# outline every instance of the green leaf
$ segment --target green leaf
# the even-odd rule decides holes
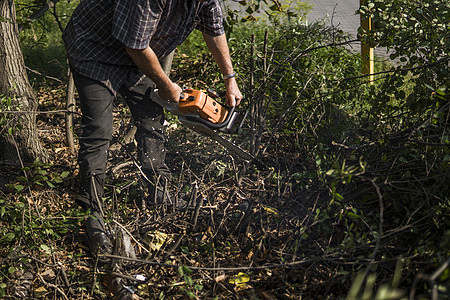
[[[189,276],[185,276],[185,279],[188,284],[188,285],[192,287],[193,285],[193,279]]]
[[[62,172],[60,176],[62,177],[60,178],[65,178],[71,173],[69,171],[66,171]]]
[[[352,219],[359,219],[361,216],[351,212],[348,212],[347,215]]]
[[[55,188],[55,186],[52,182],[48,181],[46,181],[47,185],[51,188]]]
[[[190,275],[194,272],[191,269],[186,266],[181,266],[178,268],[178,272],[180,276]]]
[[[243,272],[239,272],[238,274],[229,279],[229,283],[232,284],[239,286],[243,286],[247,284],[250,280],[250,279],[249,275]]]
[[[50,247],[46,246],[48,245],[42,244],[40,247],[40,249],[44,251],[45,253],[49,255],[51,254],[51,250]]]
[[[14,240],[15,238],[15,234],[11,232],[9,233],[8,233],[1,238],[0,241],[10,242]]]
[[[52,177],[52,182],[58,184],[63,182],[63,179],[60,177],[54,177],[53,179]]]
[[[326,175],[331,176],[334,174],[335,170],[333,169],[331,169],[327,171],[326,174]]]
[[[184,274],[190,275],[193,273],[193,269],[192,271],[189,267],[185,266],[182,266]]]
[[[37,288],[34,291],[34,297],[37,298],[41,298],[45,296],[48,292],[45,288],[45,287],[42,286]]]
[[[337,200],[341,201],[345,198],[343,196],[338,193],[335,193],[334,195],[336,199]]]

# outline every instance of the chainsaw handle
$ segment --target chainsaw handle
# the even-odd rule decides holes
[[[220,129],[226,126],[227,126],[231,119],[234,112],[235,107],[231,107],[228,111],[228,113],[226,118],[223,122],[219,124],[213,123],[207,120],[200,117],[196,117],[189,115],[186,116],[186,119],[193,122],[197,122],[209,127],[209,128],[214,129]]]

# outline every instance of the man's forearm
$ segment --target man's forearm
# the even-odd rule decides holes
[[[171,81],[162,68],[156,55],[150,47],[145,48],[147,49],[142,50],[127,48],[126,49],[127,52],[133,60],[134,62],[140,70],[154,82],[158,86],[168,85]]]
[[[205,34],[203,34],[204,39],[209,49],[212,54],[214,59],[219,67],[221,72],[224,76],[225,83],[225,87],[227,91],[227,101],[230,106],[238,106],[242,98],[242,95],[239,89],[234,76],[226,76],[234,74],[233,68],[228,46],[227,40],[225,35],[216,36],[212,36]]]
[[[203,34],[204,39],[214,59],[219,67],[222,74],[227,75],[233,73],[233,68],[231,60],[227,41],[225,35],[216,36],[212,36],[205,34]]]
[[[173,83],[164,71],[159,62],[158,58],[154,52],[149,46],[145,49],[141,50],[126,48],[127,52],[133,60],[137,67],[148,77],[156,84],[159,90],[159,95],[162,99],[173,102],[178,102],[180,97],[181,92],[181,88],[177,84]]]

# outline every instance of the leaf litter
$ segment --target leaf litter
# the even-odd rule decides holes
[[[172,200],[187,203],[180,209],[169,203],[153,207],[146,204],[148,186],[133,161],[136,151],[135,145],[122,143],[131,119],[120,98],[114,107],[115,129],[109,154],[106,190],[107,221],[112,232],[120,232],[127,237],[126,247],[132,246],[134,255],[122,256],[123,252],[108,258],[111,262],[103,265],[96,257],[89,254],[83,227],[85,215],[72,203],[76,193],[77,177],[76,151],[65,146],[64,113],[38,114],[39,133],[45,146],[52,154],[48,165],[38,165],[26,174],[44,170],[48,173],[47,182],[58,175],[63,179],[36,189],[36,183],[28,179],[21,191],[12,191],[2,185],[0,198],[18,213],[12,213],[1,223],[14,232],[26,232],[21,238],[13,237],[9,246],[2,248],[2,266],[13,266],[29,277],[4,274],[8,280],[7,288],[2,289],[5,296],[24,297],[74,299],[140,298],[145,299],[158,297],[172,299],[182,298],[215,299],[241,298],[270,299],[276,296],[280,299],[314,298],[322,293],[324,276],[329,277],[334,267],[324,262],[339,258],[334,254],[327,252],[321,244],[331,235],[322,236],[316,228],[321,223],[316,221],[314,208],[324,205],[321,200],[326,193],[317,184],[317,189],[302,189],[298,179],[280,179],[282,173],[306,167],[283,139],[278,140],[279,149],[262,158],[272,168],[263,171],[233,157],[216,143],[192,133],[181,126],[168,126],[167,161],[174,178],[168,187]],[[41,111],[64,109],[64,86],[41,89],[38,93]],[[24,171],[7,165],[0,173],[9,172],[9,184],[18,184],[17,179]],[[79,115],[75,114],[74,136],[80,136]],[[249,141],[239,136],[236,141],[245,146]],[[12,226],[20,217],[25,222]],[[184,268],[183,275],[177,271],[180,267]],[[25,201],[23,208],[16,205]],[[169,118],[169,124],[176,122]]]

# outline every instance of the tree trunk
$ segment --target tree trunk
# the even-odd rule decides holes
[[[20,111],[24,113],[7,114],[10,119],[6,128],[1,128],[0,145],[0,157],[12,163],[18,163],[21,159],[28,162],[37,159],[44,161],[48,161],[48,154],[45,148],[41,145],[37,131],[35,110],[39,106],[28,79],[20,46],[14,1],[12,0],[0,0],[0,100],[7,98],[12,98],[11,106],[5,110]],[[8,128],[12,128],[12,134],[6,134]],[[0,118],[5,118],[6,114],[1,114]]]

